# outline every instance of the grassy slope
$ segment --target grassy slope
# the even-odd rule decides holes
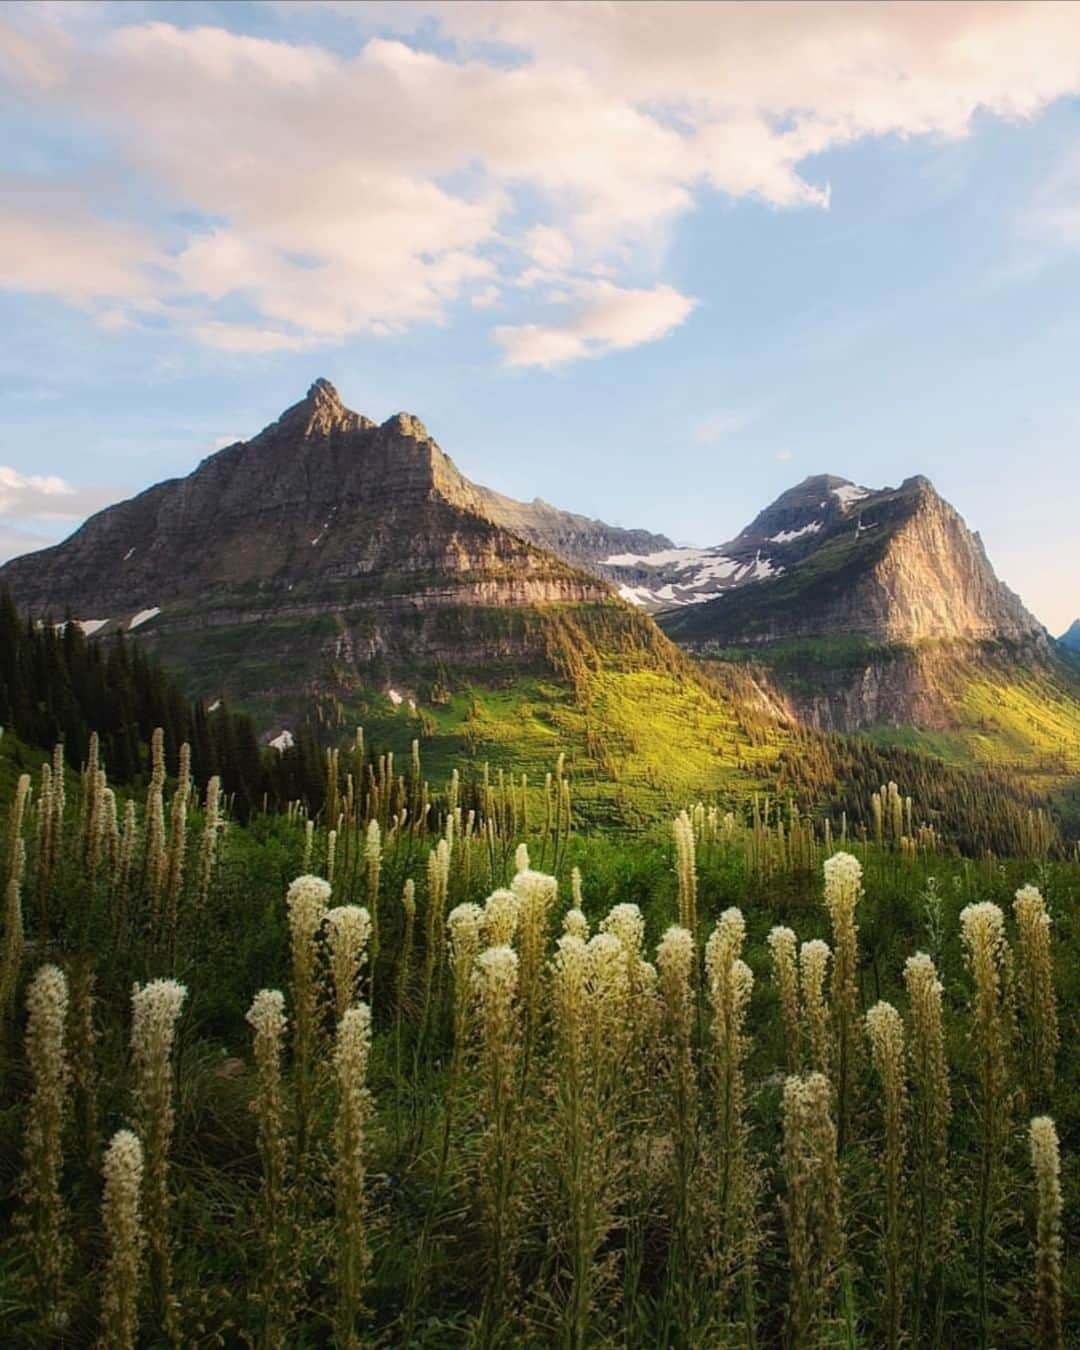
[[[691,678],[650,670],[605,670],[588,675],[589,702],[585,707],[565,685],[529,677],[504,690],[477,686],[453,695],[446,705],[422,709],[423,719],[404,704],[395,709],[383,698],[366,702],[354,709],[372,743],[405,754],[413,737],[421,739],[425,767],[438,780],[456,766],[466,774],[488,762],[492,768],[528,774],[530,783],[539,784],[561,751],[573,778],[575,809],[595,825],[634,826],[680,808],[689,798],[703,793],[734,794],[765,785],[762,770],[789,740],[781,729],[752,739],[731,709]]]
[[[578,807],[593,823],[632,827],[681,807],[689,797],[702,793],[732,794],[765,785],[762,770],[791,739],[782,728],[749,730],[732,700],[703,681],[699,671],[642,615],[620,604],[554,606],[532,610],[458,610],[396,619],[397,651],[365,662],[326,654],[349,626],[357,647],[357,621],[330,612],[314,619],[214,628],[157,642],[161,658],[190,694],[210,700],[223,693],[268,731],[298,725],[315,710],[329,740],[362,724],[371,745],[407,756],[412,738],[420,738],[425,765],[437,780],[456,767],[479,772],[484,764],[528,774],[530,783],[540,784],[560,752],[565,752]],[[408,657],[410,624],[418,635],[417,648],[476,649],[472,659],[451,666]],[[388,690],[400,691],[403,702],[394,705]]]
[[[1080,666],[1068,658],[1034,661],[1008,650],[931,644],[910,648],[872,643],[859,639],[805,639],[756,649],[726,648],[717,653],[718,660],[756,669],[796,698],[828,680],[858,679],[866,667],[896,660],[922,660],[950,725],[932,731],[909,725],[877,725],[857,733],[875,742],[923,752],[960,766],[991,767],[1011,770],[1026,784],[1057,798],[1074,791],[1080,778]]]

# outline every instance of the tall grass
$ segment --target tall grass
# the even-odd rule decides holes
[[[170,782],[159,742],[143,800],[114,802],[97,759],[68,787],[54,760],[8,813],[0,877],[17,880],[19,910],[0,1048],[0,1206],[23,1217],[0,1242],[12,1344],[171,1344],[489,1346],[1060,1345],[1068,1327],[1077,1257],[1062,1240],[1078,1180],[1068,1149],[1080,1122],[1076,1058],[1051,1052],[1075,1036],[1080,945],[1068,901],[1080,891],[1080,865],[1044,864],[1033,896],[1025,863],[945,855],[909,824],[913,806],[886,791],[880,846],[851,826],[770,804],[697,804],[669,831],[637,839],[576,835],[566,769],[535,791],[510,774],[430,789],[415,750],[406,778],[365,749],[342,752],[334,818],[310,821],[304,805],[236,827],[220,791],[196,792],[179,760]],[[937,960],[920,952],[929,879],[935,880]],[[1027,1140],[1010,1123],[1037,1090],[1040,1111]],[[1032,1197],[1029,1232],[1018,1215],[1023,1195]]]

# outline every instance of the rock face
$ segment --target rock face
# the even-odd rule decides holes
[[[1048,646],[1045,630],[996,576],[979,538],[924,477],[913,477],[894,489],[873,492],[834,478],[811,478],[770,506],[726,551],[744,558],[753,547],[764,575],[740,579],[725,594],[662,615],[662,627],[684,645],[700,649],[801,639],[856,638],[882,643],[917,643],[929,640],[1002,641]]]
[[[579,617],[601,615],[603,630],[642,630],[642,620],[617,599],[611,584],[581,566],[612,546],[668,542],[656,536],[622,531],[536,503],[518,504],[467,481],[415,417],[402,412],[380,425],[344,407],[332,385],[319,379],[303,399],[250,441],[233,444],[204,460],[187,478],[168,481],[95,515],[62,544],[12,561],[0,569],[19,606],[40,616],[74,614],[88,631],[138,630],[198,692],[282,706],[279,695],[309,693],[332,669],[334,689],[374,677],[386,684],[403,666],[541,661],[548,659],[553,638],[542,616],[572,608]],[[558,543],[561,556],[542,544]]]
[[[822,730],[848,732],[877,728],[912,727],[924,732],[973,731],[987,688],[1008,691],[1019,681],[1034,679],[1040,688],[1026,705],[1035,707],[1043,697],[1075,709],[1080,688],[1056,658],[1045,630],[995,574],[979,538],[924,477],[909,478],[899,488],[871,491],[833,477],[809,478],[765,511],[723,553],[746,561],[752,548],[765,576],[736,576],[724,594],[659,614],[660,626],[681,645],[699,654],[749,660],[759,684],[795,719]]]
[[[188,478],[161,483],[135,498],[99,512],[63,544],[10,562],[0,573],[21,604],[41,613],[70,607],[82,618],[117,623],[155,607],[157,627],[168,624],[175,606],[215,609],[271,605],[291,611],[332,598],[384,600],[395,596],[419,607],[452,596],[489,604],[524,604],[607,599],[608,588],[503,527],[483,511],[484,494],[466,481],[414,416],[400,413],[380,426],[343,407],[332,385],[320,379],[303,399],[251,441],[234,444],[203,461]]]

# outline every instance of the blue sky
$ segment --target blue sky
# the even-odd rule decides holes
[[[728,539],[781,490],[810,473],[833,472],[875,487],[925,472],[983,536],[998,571],[1055,632],[1080,613],[1080,392],[1080,5],[394,5],[6,5],[0,23],[0,552],[62,536],[86,511],[192,467],[221,443],[257,432],[322,374],[351,406],[375,418],[412,410],[470,477],[502,490],[706,545]]]

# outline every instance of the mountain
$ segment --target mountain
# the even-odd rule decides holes
[[[708,553],[740,564],[719,595],[696,598],[696,577],[687,588],[696,601],[666,608],[656,616],[663,629],[685,649],[719,670],[736,662],[769,700],[791,718],[819,730],[865,734],[881,742],[923,749],[959,764],[1005,765],[1050,791],[1063,790],[1080,771],[1080,679],[1020,600],[995,574],[979,537],[924,476],[909,478],[896,489],[869,490],[835,477],[811,477],[779,498],[730,544]]]
[[[251,714],[265,739],[278,743],[314,716],[326,733],[361,722],[388,747],[404,750],[420,735],[432,773],[470,753],[542,777],[560,751],[569,748],[578,785],[593,786],[597,815],[633,821],[644,798],[680,804],[691,792],[755,783],[784,738],[776,731],[748,732],[731,700],[595,571],[598,556],[671,544],[662,536],[623,530],[536,502],[520,504],[467,480],[414,416],[402,412],[380,425],[346,408],[329,382],[321,380],[260,434],[208,456],[188,477],[165,482],[95,515],[62,544],[10,561],[0,573],[20,609],[55,621],[70,613],[89,635],[132,632],[209,708],[221,699]]]
[[[904,671],[902,634],[938,630],[947,617],[965,636],[963,651],[1008,640],[1032,655],[1026,670],[1039,684],[1016,705],[1001,696],[1021,663],[1001,649],[999,678],[980,688],[975,736],[998,751],[1004,738],[984,731],[1003,706],[1038,711],[1040,735],[1008,743],[1018,761],[1080,745],[1080,706],[1045,673],[1045,635],[991,572],[979,543],[922,479],[894,492],[872,493],[836,478],[811,479],[783,496],[724,549],[700,550],[695,565],[664,536],[613,527],[539,502],[518,503],[467,480],[414,416],[401,412],[380,425],[348,409],[322,379],[265,431],[207,457],[188,477],[163,483],[97,514],[63,543],[0,567],[0,586],[39,621],[72,617],[88,636],[130,633],[212,714],[220,701],[251,716],[263,740],[282,748],[305,727],[331,744],[362,723],[372,745],[404,756],[417,738],[433,778],[471,763],[524,773],[537,785],[562,751],[574,776],[576,812],[593,822],[633,827],[701,795],[790,790],[864,816],[869,791],[894,776],[921,792],[933,819],[979,848],[1001,846],[978,832],[991,798],[1013,839],[1038,797],[996,762],[987,776],[947,770],[908,746],[963,760],[958,739],[919,740],[940,702],[954,709],[961,694],[938,697],[927,670]],[[692,651],[684,654],[644,611],[618,595],[628,577],[642,589],[702,598],[660,616],[664,624],[703,619],[702,631],[675,633]],[[859,638],[799,638],[794,660],[790,633],[828,633],[846,617]],[[866,728],[870,737],[853,746],[814,729]],[[746,617],[744,633],[720,622],[737,606]]]
[[[1080,619],[1077,619],[1064,634],[1062,634],[1059,640],[1062,645],[1072,651],[1080,652]]]
[[[711,550],[673,550],[638,557],[634,578],[647,608],[682,611],[664,615],[663,627],[685,645],[702,647],[807,638],[852,636],[878,641],[907,642],[933,638],[1002,639],[1045,643],[1043,628],[996,577],[979,539],[925,477],[911,477],[897,489],[871,490],[825,474],[810,478],[782,495],[731,542]],[[629,554],[606,559],[626,582]]]
[[[488,495],[464,478],[415,417],[402,412],[379,426],[344,407],[332,385],[320,379],[302,400],[249,442],[236,443],[207,458],[185,479],[168,481],[95,515],[66,542],[7,564],[0,572],[22,602],[39,612],[70,606],[91,623],[131,626],[153,623],[157,631],[193,628],[257,602],[263,613],[320,611],[331,598],[380,610],[438,608],[453,603],[506,605],[607,600],[609,589],[504,527],[486,509]]]
[[[730,542],[714,547],[700,548],[663,545],[656,549],[627,549],[600,559],[602,572],[618,584],[622,597],[652,613],[685,606],[700,604],[742,586],[779,574],[808,554],[846,520],[851,506],[869,493],[841,478],[824,475],[810,478],[785,493]]]

